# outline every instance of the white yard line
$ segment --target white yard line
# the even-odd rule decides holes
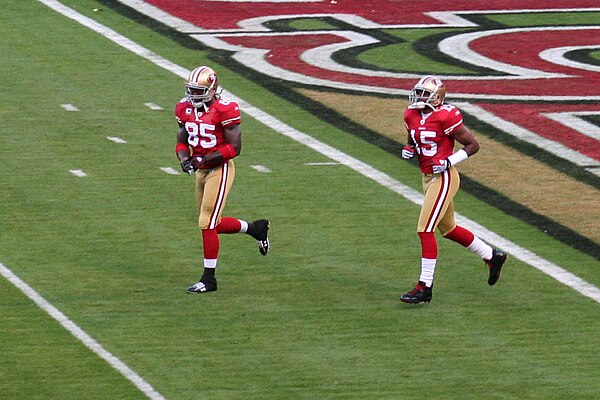
[[[161,394],[155,391],[149,383],[148,383],[118,358],[112,354],[64,314],[46,300],[31,287],[0,262],[0,274],[20,290],[38,306],[53,318],[83,344],[107,362],[131,382],[150,399],[155,400],[166,400]]]
[[[422,204],[422,194],[397,181],[388,175],[359,160],[344,153],[288,125],[231,93],[227,93],[228,97],[237,102],[246,113],[267,126],[285,136],[307,146],[333,160],[342,164],[402,196],[406,199],[418,205]],[[0,262],[0,273],[16,286],[78,339],[133,383],[150,399],[165,399],[149,384],[115,356],[110,353],[56,308],[50,304]],[[457,220],[463,225],[473,230],[486,241],[509,252],[511,256],[524,262],[599,303],[600,303],[600,289],[558,266],[536,255],[530,251],[498,235],[473,221],[457,214]],[[105,26],[76,12],[57,1],[51,0],[37,0],[52,9],[98,33],[122,47],[185,79],[190,71],[156,54]]]

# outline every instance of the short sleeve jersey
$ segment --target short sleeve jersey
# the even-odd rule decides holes
[[[212,104],[206,112],[203,108],[193,108],[184,97],[175,107],[175,116],[179,125],[185,128],[188,134],[188,143],[192,148],[192,157],[203,156],[217,150],[221,146],[226,144],[224,137],[224,128],[232,125],[241,123],[241,117],[239,107],[236,102],[219,99]]]
[[[404,120],[406,128],[416,146],[419,164],[422,173],[428,174],[432,174],[432,166],[447,158],[453,153],[454,143],[453,133],[463,125],[463,119],[460,110],[450,104],[445,104],[428,114],[422,113],[423,110],[415,109],[407,109],[404,114]]]

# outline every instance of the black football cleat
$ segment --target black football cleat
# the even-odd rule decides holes
[[[413,304],[417,304],[423,302],[429,303],[432,298],[432,287],[427,287],[425,283],[421,281],[419,281],[414,289],[405,294],[403,294],[400,298],[401,301],[406,303]]]
[[[491,259],[485,262],[489,268],[489,272],[488,285],[493,286],[499,279],[501,274],[501,270],[507,258],[507,254],[500,250],[493,249],[493,254]]]
[[[262,219],[252,222],[253,230],[252,235],[257,241],[259,251],[263,256],[267,255],[270,249],[270,244],[268,236],[268,231],[270,227],[270,221]]]
[[[193,285],[187,288],[187,293],[193,294],[204,293],[214,291],[218,290],[217,289],[217,283],[216,279],[212,280],[201,280],[196,283]]]

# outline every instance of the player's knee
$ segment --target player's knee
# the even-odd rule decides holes
[[[439,231],[443,238],[449,239],[447,236],[455,229],[456,225],[455,225],[447,227],[448,226],[439,226]]]
[[[209,218],[203,218],[202,216],[199,218],[198,225],[201,230],[209,229]]]

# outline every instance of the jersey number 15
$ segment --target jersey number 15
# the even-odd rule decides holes
[[[410,135],[418,153],[430,157],[434,156],[437,152],[437,143],[434,141],[428,139],[431,138],[435,138],[437,135],[435,131],[426,131],[426,130],[418,132],[418,139],[417,136],[417,132],[411,128]]]

